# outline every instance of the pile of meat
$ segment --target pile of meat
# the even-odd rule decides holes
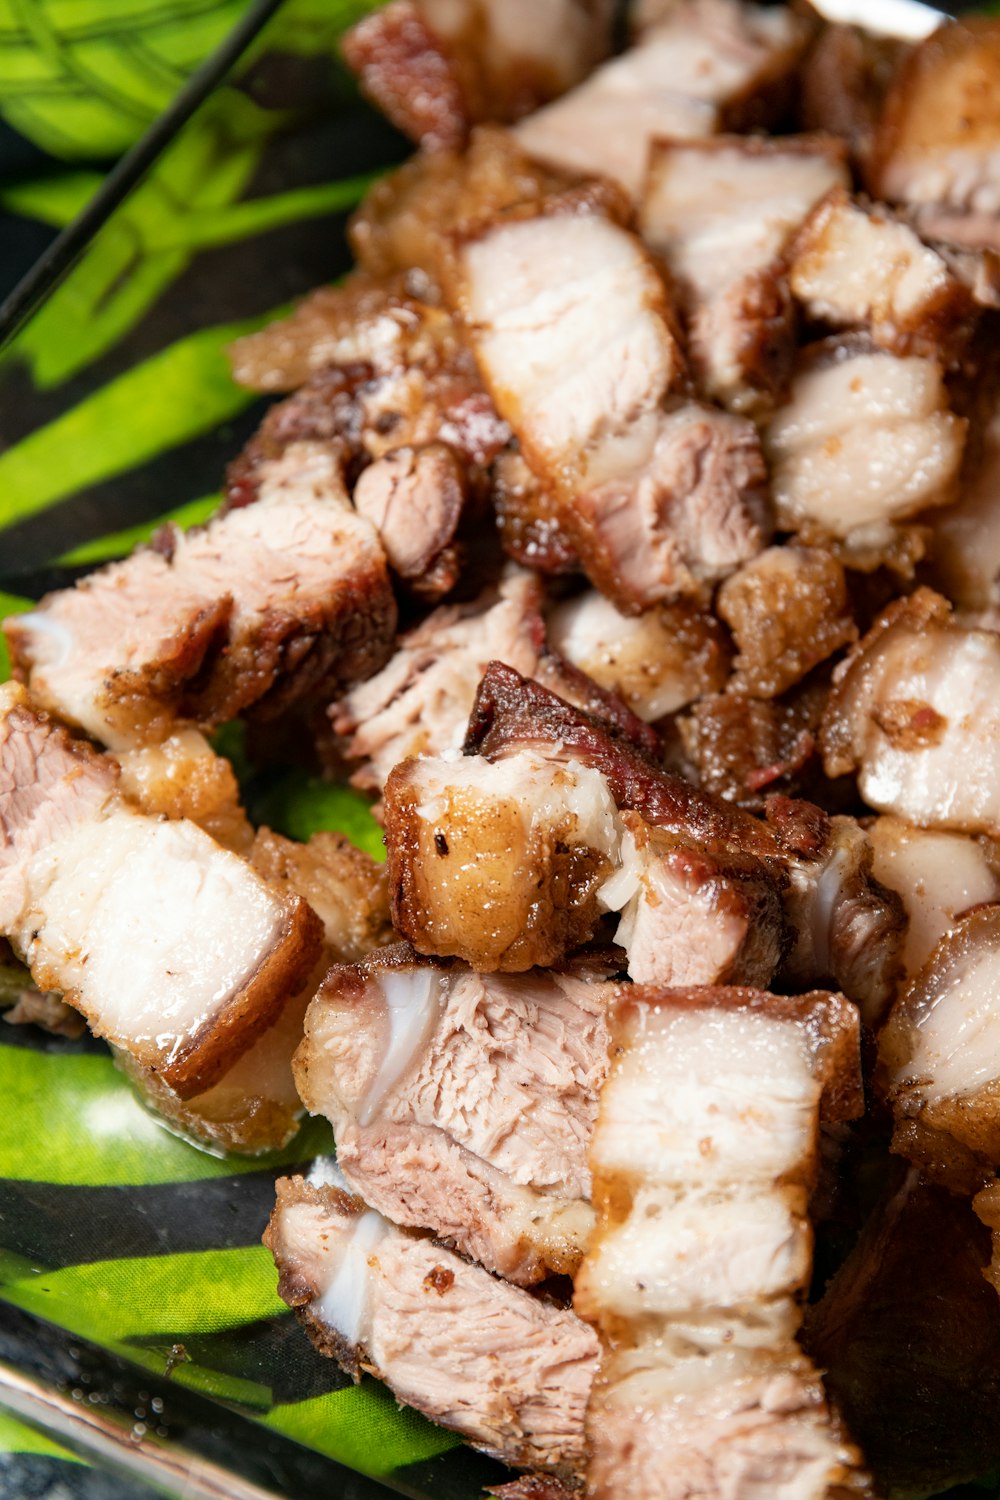
[[[883,1492],[924,1496],[1000,1466],[1000,1183],[1000,21],[965,20],[906,43],[823,22],[810,9],[713,0],[637,0],[625,49],[613,56],[610,0],[393,0],[349,33],[343,51],[365,90],[421,149],[373,188],[350,226],[358,268],[232,350],[237,380],[281,398],[229,471],[224,509],[204,529],[176,530],[5,625],[17,681],[0,690],[0,929],[35,984],[32,1019],[74,1006],[160,1113],[215,1148],[257,1151],[289,1140],[304,1108],[332,1122],[338,1158],[281,1183],[267,1235],[284,1296],[319,1349],[525,1474],[507,1495],[806,1500]],[[300,845],[250,823],[211,732],[240,715],[259,757],[289,757],[371,794],[386,834],[383,868],[331,833]]]

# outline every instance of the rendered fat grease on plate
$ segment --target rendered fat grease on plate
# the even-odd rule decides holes
[[[40,984],[81,1008],[156,1109],[215,1148],[254,1150],[289,1139],[303,1105],[333,1122],[341,1165],[281,1183],[268,1237],[288,1300],[320,1349],[527,1474],[509,1494],[842,1497],[871,1491],[847,1418],[880,1483],[926,1493],[1000,1464],[1000,1345],[985,1226],[996,1224],[998,869],[994,706],[1000,571],[995,480],[1000,23],[954,22],[915,46],[824,23],[807,9],[722,0],[647,0],[631,8],[628,45],[612,58],[611,6],[570,0],[535,6],[396,0],[344,39],[362,86],[421,149],[373,187],[349,227],[358,269],[233,348],[237,379],[280,397],[229,470],[224,511],[204,529],[170,534],[6,625],[20,687],[5,689],[0,740],[3,929]],[[206,732],[245,714],[258,748],[306,747],[326,773],[379,796],[389,859],[381,871],[328,834],[301,846],[252,826]],[[915,1352],[927,1306],[920,1277],[876,1273],[951,1191],[935,1265],[953,1325],[979,1329],[977,1400],[958,1352],[924,1381]],[[207,1001],[189,964],[182,1004],[157,971],[173,940],[166,912],[122,960],[117,937],[146,908],[153,876],[182,892],[202,880],[214,899],[172,917],[228,966]],[[837,1328],[861,1326],[870,1306],[873,1343],[905,1329],[893,1356],[920,1392],[920,1432],[878,1428],[877,1360],[856,1359]],[[912,1162],[904,1188],[890,1180],[863,1232],[859,1207],[894,1154]],[[109,882],[70,932],[65,913],[119,857],[130,880]],[[843,1261],[806,1325],[828,1388],[796,1340],[805,1302]],[[149,1046],[149,1013],[176,1020],[162,1048]],[[974,1410],[967,1441],[950,1411]]]

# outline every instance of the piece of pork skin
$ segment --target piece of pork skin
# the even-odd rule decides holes
[[[952,618],[948,601],[925,587],[889,606],[837,671],[822,726],[822,745],[827,775],[857,772],[860,792],[870,806],[924,827],[990,834],[1000,829],[1000,805],[993,756],[998,731],[997,706],[1000,689],[1000,637],[991,631],[963,627]]]
[[[800,1295],[812,1270],[807,1200],[816,1176],[820,1116],[847,1118],[862,1112],[857,1012],[844,998],[823,993],[783,1000],[751,989],[645,990],[633,987],[611,1008],[613,1062],[591,1148],[598,1225],[575,1284],[575,1306],[600,1332],[605,1346],[601,1374],[588,1405],[589,1492],[602,1500],[628,1492],[671,1500],[758,1492],[789,1497],[871,1493],[854,1451],[827,1405],[818,1374],[796,1345]]]
[[[183,534],[174,530],[159,548],[144,548],[82,580],[75,588],[48,595],[33,613],[11,618],[5,626],[15,668],[39,703],[115,749],[166,739],[184,718],[208,728],[249,709],[273,715],[298,702],[367,676],[386,661],[395,631],[396,609],[382,550],[373,528],[350,510],[337,462],[316,445],[300,445],[266,468],[257,505],[226,513],[199,530]]]
[[[363,1370],[385,1381],[396,1398],[506,1463],[578,1478],[584,1462],[583,1414],[598,1362],[597,1340],[591,1330],[571,1313],[500,1280],[429,1239],[402,1231],[337,1186],[313,1186],[300,1177],[279,1179],[277,1204],[264,1237],[279,1270],[279,1294],[296,1309],[314,1343],[358,1380]]]
[[[759,411],[781,395],[791,373],[795,349],[795,313],[789,289],[785,250],[815,204],[834,186],[849,182],[842,144],[831,137],[759,137],[729,136],[694,142],[654,141],[638,219],[643,238],[668,266],[684,315],[692,364],[702,393],[735,411]]]
[[[479,975],[460,965],[430,964],[404,946],[383,951],[357,967],[334,967],[310,1006],[294,1069],[301,1097],[312,1113],[325,1115],[336,1134],[338,1161],[350,1188],[397,1224],[426,1229],[510,1280],[528,1286],[551,1273],[573,1273],[592,1227],[587,1147],[607,1066],[608,1035],[603,1013],[613,986],[574,973],[536,970],[520,975]]]
[[[238,856],[223,849],[191,822],[158,820],[132,810],[120,797],[115,765],[68,736],[33,705],[22,687],[10,684],[0,689],[0,926],[24,958],[39,989],[58,991],[86,1016],[92,1030],[132,1055],[184,1099],[209,1089],[278,1017],[285,1003],[300,989],[320,951],[320,923],[304,900],[280,897]]]

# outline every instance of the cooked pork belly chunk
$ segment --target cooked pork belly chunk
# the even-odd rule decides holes
[[[992,1252],[990,1265],[983,1270],[984,1277],[1000,1293],[1000,1182],[993,1182],[976,1194],[972,1205],[978,1218],[992,1231]]]
[[[974,379],[969,431],[956,502],[927,518],[932,528],[927,560],[935,583],[962,610],[987,611],[1000,603],[1000,374],[995,358],[987,354]],[[995,332],[987,326],[982,332],[995,349]]]
[[[459,245],[451,287],[497,407],[517,433],[528,462],[556,491],[562,521],[590,579],[623,610],[634,612],[717,579],[761,548],[767,524],[764,467],[755,428],[744,420],[675,397],[685,372],[663,283],[639,242],[585,195],[566,195],[535,216],[500,220]]]
[[[800,109],[805,129],[828,131],[848,142],[854,162],[863,164],[867,161],[887,90],[908,44],[897,38],[879,35],[855,25],[824,25],[806,57],[800,73]]]
[[[527,0],[411,0],[396,0],[356,24],[342,39],[342,52],[367,94],[395,125],[428,150],[461,145],[474,121],[516,119],[579,81],[608,53],[612,7],[607,0],[557,0],[540,11]]]
[[[873,873],[881,884],[898,893],[907,909],[908,925],[902,959],[907,973],[912,976],[921,968],[936,945],[963,913],[980,904],[1000,901],[1000,868],[995,847],[989,842],[964,835],[923,830],[889,815],[877,818],[867,830],[873,853]]]
[[[644,31],[639,44],[595,71],[588,79],[560,100],[522,121],[513,133],[527,152],[559,167],[615,179],[635,198],[641,189],[649,143],[656,137],[691,137],[711,135],[728,124],[737,129],[764,123],[774,108],[775,96],[795,66],[807,37],[801,23],[786,7],[767,9],[730,0],[681,0],[660,23]]]
[[[209,727],[251,707],[263,714],[367,676],[385,662],[395,630],[396,607],[375,529],[350,510],[336,463],[326,451],[301,445],[267,467],[257,504],[227,513],[196,532],[171,532],[163,550],[148,547],[83,579],[75,588],[49,595],[34,613],[13,617],[5,626],[14,663],[39,703],[115,749],[159,741],[173,733],[180,717]]]
[[[947,600],[924,587],[886,609],[839,670],[824,718],[822,741],[827,775],[857,771],[860,793],[873,808],[895,814],[919,826],[987,833],[1000,830],[1000,800],[994,755],[1000,724],[1000,636],[991,631],[963,627],[951,619]]]
[[[918,1496],[942,1493],[993,1470],[1000,1461],[1000,1437],[995,1416],[1000,1393],[1000,1301],[983,1276],[989,1273],[989,1234],[974,1214],[967,1199],[921,1181],[916,1171],[893,1172],[854,1249],[833,1278],[819,1303],[808,1311],[802,1338],[809,1355],[825,1370],[826,1383],[872,1468],[881,1493]]]
[[[421,757],[400,763],[385,783],[385,828],[394,925],[422,953],[460,957],[479,970],[517,972],[553,963],[592,937],[601,913],[599,891],[617,862],[621,830],[607,784],[599,772],[571,761],[559,767],[525,750],[494,765],[480,757]]]
[[[579,571],[579,561],[574,547],[565,529],[560,523],[558,499],[528,465],[516,441],[496,457],[490,473],[490,489],[501,545],[508,556],[525,566],[547,574],[573,573]]]
[[[215,752],[202,734],[195,729],[181,729],[160,743],[138,747],[118,753],[121,791],[147,814],[189,819],[210,834],[220,845],[245,854],[254,840],[253,830],[240,803],[239,788],[230,762]]]
[[[571,663],[621,699],[641,718],[650,723],[678,710],[696,698],[721,689],[727,677],[728,659],[724,634],[713,616],[686,604],[664,604],[636,616],[623,615],[604,595],[592,590],[554,607],[548,614],[548,643]]]
[[[435,597],[451,589],[458,577],[457,555],[452,545],[466,500],[466,479],[458,459],[448,445],[434,442],[419,448],[403,447],[391,450],[361,473],[352,496],[357,513],[371,522],[380,536],[390,567],[425,597]]]
[[[821,344],[809,351],[793,381],[788,403],[779,409],[765,431],[764,442],[772,467],[773,488],[779,524],[786,529],[814,528],[839,538],[852,537],[935,505],[947,504],[955,498],[966,424],[950,410],[939,363],[915,357],[900,359],[858,337]]]
[[[971,328],[972,298],[966,286],[952,274],[944,258],[922,242],[913,229],[880,206],[864,206],[840,187],[829,194],[810,216],[791,250],[790,285],[810,320],[841,328],[865,328],[876,345],[896,354],[954,359],[967,341]]]
[[[780,394],[790,374],[795,350],[795,318],[783,255],[789,241],[816,203],[834,186],[849,181],[842,146],[830,137],[722,137],[701,142],[655,141],[639,215],[642,237],[666,262],[680,294],[693,366],[703,393],[735,410],[753,410]]]
[[[333,968],[310,1007],[295,1069],[300,1095],[311,1112],[325,1114],[334,1129],[339,1164],[352,1190],[398,1224],[425,1229],[522,1286],[576,1268],[592,1225],[587,1145],[596,1115],[598,1091],[607,1073],[608,1036],[604,1013],[613,986],[574,973],[537,970],[518,975],[481,975],[460,965],[436,966],[404,949],[389,949],[359,966]]]
[[[499,659],[531,677],[536,671],[544,627],[540,612],[542,596],[538,581],[529,573],[509,568],[497,591],[490,591],[470,605],[442,606],[399,640],[397,650],[383,670],[332,705],[331,714],[337,734],[349,736],[348,756],[362,765],[353,778],[354,784],[380,792],[393,767],[412,755],[440,753],[461,747],[478,684],[490,660]]]
[[[613,1061],[591,1147],[598,1226],[575,1282],[575,1306],[600,1332],[605,1345],[601,1372],[588,1406],[588,1492],[599,1498],[631,1494],[675,1500],[691,1495],[760,1494],[807,1497],[867,1491],[859,1459],[828,1408],[818,1374],[796,1346],[800,1294],[810,1278],[811,1242],[806,1199],[815,1180],[821,1103],[828,1118],[852,1117],[862,1110],[857,1012],[844,998],[822,993],[784,1000],[751,989],[624,991],[611,1010]]]
[[[0,928],[27,962],[39,989],[58,991],[85,1015],[93,1031],[134,1056],[185,1099],[210,1087],[279,1015],[284,1004],[299,989],[319,953],[319,923],[304,901],[282,897],[262,881],[245,861],[225,850],[189,821],[164,821],[135,812],[119,796],[115,766],[56,728],[18,686],[0,687]]]
[[[872,195],[895,202],[942,205],[976,215],[995,217],[1000,206],[1000,168],[997,147],[1000,136],[997,84],[1000,79],[1000,21],[981,17],[942,26],[914,50],[896,74],[881,116],[867,174]]]
[[[720,588],[715,607],[731,630],[738,650],[731,685],[732,690],[769,698],[783,693],[834,652],[857,638],[842,564],[828,550],[790,545],[769,548],[729,577]]]
[[[295,1308],[314,1342],[358,1379],[363,1370],[385,1380],[397,1399],[465,1437],[475,1446],[513,1465],[577,1476],[584,1464],[584,1412],[599,1358],[595,1334],[574,1315],[498,1279],[431,1240],[405,1233],[338,1187],[285,1178],[277,1183],[278,1201],[264,1238],[279,1268],[279,1294]]]
[[[710,795],[756,812],[763,812],[766,796],[776,793],[803,796],[822,773],[816,752],[816,735],[826,696],[825,687],[808,686],[785,701],[755,698],[732,690],[703,697],[675,721],[683,773]]]
[[[880,1075],[896,1116],[892,1149],[916,1162],[927,1175],[958,1190],[967,1190],[988,1179],[1000,1160],[1000,905],[985,905],[956,920],[899,998],[880,1037]]]
[[[319,958],[297,994],[288,999],[279,1018],[210,1089],[184,1101],[153,1071],[126,1053],[118,1052],[116,1060],[138,1090],[159,1113],[172,1121],[184,1134],[212,1148],[252,1153],[281,1148],[296,1134],[303,1111],[292,1068],[293,1053],[302,1041],[306,1009],[330,963],[356,962],[392,938],[385,870],[338,833],[318,832],[306,843],[297,843],[263,828],[255,835],[249,861],[270,888],[292,900],[299,897],[307,901],[322,923],[322,944]]]

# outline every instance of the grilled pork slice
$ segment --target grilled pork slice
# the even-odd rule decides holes
[[[1000,76],[1000,22],[982,17],[942,26],[915,49],[896,74],[881,115],[867,176],[873,196],[895,202],[941,205],[976,216],[995,218],[1000,202],[997,148],[1000,132],[996,84]]]
[[[649,723],[675,712],[696,698],[722,689],[728,675],[728,654],[724,634],[714,616],[685,603],[663,604],[636,616],[623,615],[604,595],[592,590],[553,607],[546,618],[549,645],[604,688],[618,696],[641,718]]]
[[[921,829],[890,815],[876,818],[867,830],[873,853],[873,872],[880,883],[899,894],[907,911],[908,925],[902,960],[907,974],[912,976],[921,968],[934,948],[962,914],[981,904],[1000,901],[1000,876],[996,847],[988,840]]]
[[[532,216],[500,219],[458,245],[450,285],[498,410],[511,423],[529,463],[558,496],[559,516],[590,579],[621,609],[633,613],[681,593],[695,592],[759,551],[766,534],[765,472],[755,429],[750,422],[678,398],[685,372],[665,288],[641,244],[586,194],[566,194]]]
[[[732,632],[738,650],[731,690],[761,697],[779,696],[843,646],[857,639],[858,632],[852,615],[843,565],[826,549],[787,545],[768,548],[725,580],[718,593],[716,609]]]
[[[764,433],[765,449],[771,462],[773,490],[779,524],[790,530],[810,529],[841,538],[861,537],[931,506],[946,504],[955,498],[966,424],[950,410],[940,365],[935,361],[911,357],[901,359],[874,347],[862,335],[826,341],[808,350],[792,383],[788,403],[777,411]]]
[[[921,1181],[916,1171],[893,1173],[858,1242],[806,1319],[802,1339],[811,1357],[826,1371],[826,1383],[871,1465],[882,1493],[918,1496],[941,1493],[994,1469],[1000,1460],[1000,1440],[995,1415],[1000,1395],[1000,1301],[983,1276],[989,1273],[989,1234],[976,1218],[967,1199]]]
[[[807,31],[785,6],[771,10],[730,0],[681,0],[661,23],[644,30],[639,44],[595,71],[588,79],[561,99],[523,120],[513,133],[527,152],[561,168],[613,178],[635,198],[641,190],[649,144],[655,137],[707,137],[722,128],[742,129],[767,123],[805,44]]]
[[[974,304],[968,288],[952,273],[943,257],[926,245],[910,227],[881,206],[864,206],[841,187],[834,189],[814,210],[791,248],[790,289],[811,319],[837,328],[866,328],[876,346],[900,356],[917,355],[952,363],[967,342],[971,329]]]
[[[495,765],[478,757],[420,757],[399,763],[386,782],[384,811],[393,922],[420,953],[460,957],[482,972],[517,972],[550,965],[592,937],[601,915],[600,889],[619,861],[620,825],[607,784],[599,772],[571,760],[560,767],[524,750]]]
[[[209,1089],[275,1019],[304,981],[320,950],[319,921],[302,899],[279,896],[237,855],[223,849],[193,823],[145,817],[121,801],[115,766],[52,724],[17,685],[0,689],[0,927],[27,962],[39,989],[58,991],[85,1015],[93,1031],[131,1054],[184,1099]]]
[[[822,730],[823,759],[829,776],[856,771],[862,797],[873,807],[924,827],[987,833],[1000,829],[1000,801],[994,760],[1000,687],[1000,637],[990,631],[964,627],[953,621],[947,600],[923,587],[906,599],[897,600],[879,616],[868,635],[851,652],[829,697]]]
[[[525,751],[555,767],[570,761],[599,771],[626,828],[632,812],[656,834],[641,834],[649,858],[666,849],[665,834],[676,852],[672,896],[687,884],[689,898],[667,939],[661,927],[650,953],[656,964],[711,964],[720,954],[718,920],[737,903],[744,914],[770,912],[776,926],[748,924],[746,949],[732,948],[720,975],[768,972],[759,968],[739,968],[781,955],[791,942],[798,986],[833,981],[868,1011],[879,1012],[893,989],[905,927],[900,901],[871,877],[871,853],[862,830],[849,819],[831,819],[810,803],[770,797],[766,823],[662,770],[633,745],[537,683],[528,683],[502,664],[492,663],[480,684],[465,750],[499,763]],[[653,934],[659,925],[657,882],[662,876],[643,869],[637,892],[632,859],[622,873],[600,890],[600,901],[610,908],[626,907],[636,894],[651,908],[645,915]],[[784,916],[779,918],[770,901],[759,905],[768,886],[782,898]],[[629,954],[629,972],[638,979],[633,967],[641,948]],[[712,982],[702,969],[690,982]],[[714,881],[718,905],[708,899]]]
[[[843,997],[820,993],[787,1000],[747,989],[624,991],[611,1010],[613,1061],[591,1147],[598,1226],[575,1282],[574,1306],[602,1334],[603,1360],[588,1408],[588,1492],[596,1497],[765,1494],[803,1497],[870,1492],[859,1458],[827,1404],[819,1375],[796,1345],[800,1296],[811,1275],[811,1236],[806,1204],[816,1177],[820,1117],[849,1118],[862,1112],[857,1012]]]
[[[351,1189],[397,1224],[426,1229],[510,1280],[528,1286],[552,1272],[571,1273],[579,1261],[592,1225],[587,1147],[607,1066],[608,1033],[603,1013],[613,986],[593,979],[587,970],[500,975],[475,974],[463,965],[440,965],[417,959],[406,946],[386,950],[356,967],[333,967],[310,1007],[294,1070],[303,1101],[312,1113],[326,1115],[335,1132],[338,1162]]]
[[[831,137],[758,137],[726,136],[703,141],[654,141],[640,212],[643,239],[666,261],[681,299],[693,367],[703,393],[733,410],[756,410],[780,396],[790,375],[795,351],[795,318],[783,252],[815,204],[834,186],[849,182],[842,144]]]
[[[218,843],[239,853],[246,853],[253,842],[254,832],[241,805],[238,782],[226,757],[216,754],[200,731],[182,728],[162,742],[122,751],[118,755],[121,791],[147,814],[190,820],[211,835]]]
[[[917,1163],[927,1175],[957,1190],[968,1190],[983,1183],[1000,1163],[1000,1067],[997,1060],[1000,1022],[1000,906],[986,904],[957,919],[900,996],[881,1035],[879,1057],[881,1082],[893,1106],[895,1121],[893,1149]]]
[[[278,1021],[267,1030],[217,1083],[191,1100],[182,1100],[159,1076],[127,1053],[117,1052],[116,1061],[149,1103],[187,1135],[210,1147],[252,1154],[284,1147],[297,1131],[304,1108],[293,1077],[292,1058],[303,1037],[305,1011],[330,963],[355,963],[391,939],[385,870],[339,835],[322,831],[301,845],[263,828],[254,838],[249,862],[270,888],[292,900],[299,897],[307,901],[322,923],[322,945],[319,958],[299,992],[287,1001]]]
[[[500,1280],[430,1240],[402,1231],[335,1185],[312,1185],[300,1177],[279,1179],[276,1206],[264,1237],[279,1270],[279,1294],[295,1309],[314,1343],[358,1380],[363,1370],[384,1380],[397,1399],[465,1437],[472,1444],[512,1465],[577,1476],[584,1462],[584,1411],[598,1360],[597,1340],[590,1329],[571,1313]]]
[[[509,568],[497,591],[489,591],[472,604],[443,606],[399,639],[397,650],[383,670],[336,702],[330,711],[337,734],[350,737],[347,749],[350,759],[362,763],[352,778],[355,785],[381,792],[392,768],[412,755],[435,754],[461,747],[479,680],[491,660],[500,659],[531,677],[537,668],[543,625],[540,610],[542,595],[537,579],[525,572]]]
[[[83,579],[75,588],[49,595],[34,613],[15,617],[5,624],[14,664],[39,703],[115,749],[166,739],[184,718],[209,727],[251,707],[261,714],[281,712],[288,704],[366,677],[386,661],[395,631],[396,609],[383,553],[373,528],[350,510],[336,463],[324,449],[291,448],[263,477],[258,505],[229,512],[195,533],[171,532],[161,548],[146,548]]]

